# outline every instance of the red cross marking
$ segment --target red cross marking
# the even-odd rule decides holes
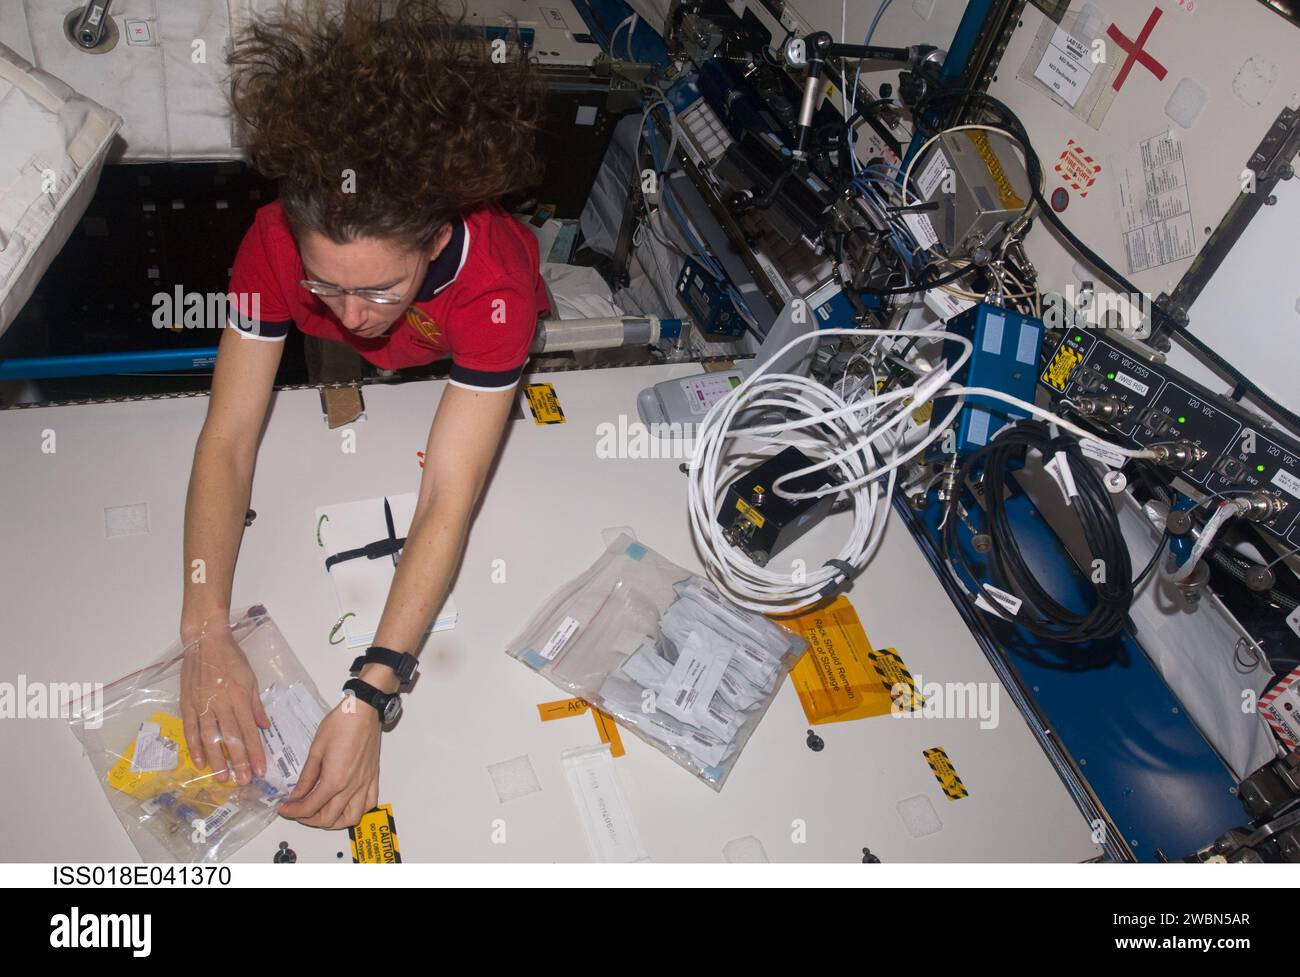
[[[1119,46],[1127,52],[1127,57],[1113,84],[1114,90],[1119,91],[1127,78],[1134,63],[1139,61],[1154,74],[1158,80],[1163,80],[1167,72],[1164,66],[1143,49],[1155,25],[1163,14],[1159,7],[1154,7],[1137,39],[1133,41],[1120,32],[1116,24],[1112,23],[1107,30],[1107,35]]]

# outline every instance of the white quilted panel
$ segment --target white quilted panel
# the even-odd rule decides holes
[[[3,0],[5,11],[0,20],[0,41],[22,54],[41,69],[64,80],[78,91],[89,93],[124,119],[119,147],[121,161],[235,159],[241,154],[232,146],[227,100],[225,55],[230,35],[227,0],[114,0],[109,11],[119,36],[115,46],[104,53],[86,53],[71,43],[63,32],[64,18],[79,0]]]
[[[7,328],[83,214],[97,184],[100,171],[121,119],[100,105],[80,95],[62,81],[36,69],[15,52],[0,43],[0,154],[0,334]]]

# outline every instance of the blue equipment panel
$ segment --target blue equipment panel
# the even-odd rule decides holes
[[[947,322],[947,331],[961,335],[974,344],[970,357],[954,378],[960,385],[988,387],[1029,402],[1033,402],[1037,381],[1037,370],[1044,331],[1043,321],[981,302]],[[1004,423],[1027,416],[1026,412],[1004,402],[981,396],[969,396],[957,419],[955,453],[964,455],[983,447]],[[946,416],[954,399],[945,397],[936,399],[933,416],[938,420]],[[952,363],[964,349],[960,342],[948,341],[943,355]]]

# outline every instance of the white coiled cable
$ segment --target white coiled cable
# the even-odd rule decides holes
[[[696,430],[694,453],[688,471],[688,505],[693,536],[709,577],[739,605],[764,613],[788,613],[817,603],[865,565],[878,545],[886,524],[899,470],[945,434],[970,394],[1003,400],[1085,438],[1099,440],[1094,434],[1044,409],[989,388],[952,386],[952,379],[970,357],[973,344],[963,336],[940,329],[820,329],[793,338],[710,409]],[[797,575],[761,567],[726,539],[717,517],[727,489],[737,475],[790,445],[814,459],[813,464],[779,477],[769,489],[784,499],[807,499],[847,493],[853,504],[853,523],[842,548],[822,565]],[[941,361],[912,385],[848,400],[827,385],[804,375],[771,372],[772,366],[795,346],[836,336],[931,338],[959,344],[962,348],[954,363]],[[911,445],[904,444],[904,429],[910,414],[941,395],[954,400],[945,417],[932,421],[928,434]],[[798,492],[782,488],[792,480],[823,471],[831,484],[813,491]],[[736,423],[741,416],[774,413],[786,419],[769,423]],[[1127,457],[1148,457],[1152,452],[1109,445]],[[881,407],[895,407],[893,414],[881,414]]]

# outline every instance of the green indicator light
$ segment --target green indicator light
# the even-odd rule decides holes
[[[1265,470],[1265,465],[1261,464],[1257,466],[1257,471],[1260,472],[1264,472]]]
[[[1185,416],[1181,416],[1177,419],[1179,424],[1185,424],[1186,422],[1186,418]]]
[[[1115,378],[1115,373],[1111,372],[1110,372],[1106,375],[1108,380],[1114,380]]]
[[[1075,335],[1074,340],[1077,343],[1081,343],[1083,339],[1082,335]]]

